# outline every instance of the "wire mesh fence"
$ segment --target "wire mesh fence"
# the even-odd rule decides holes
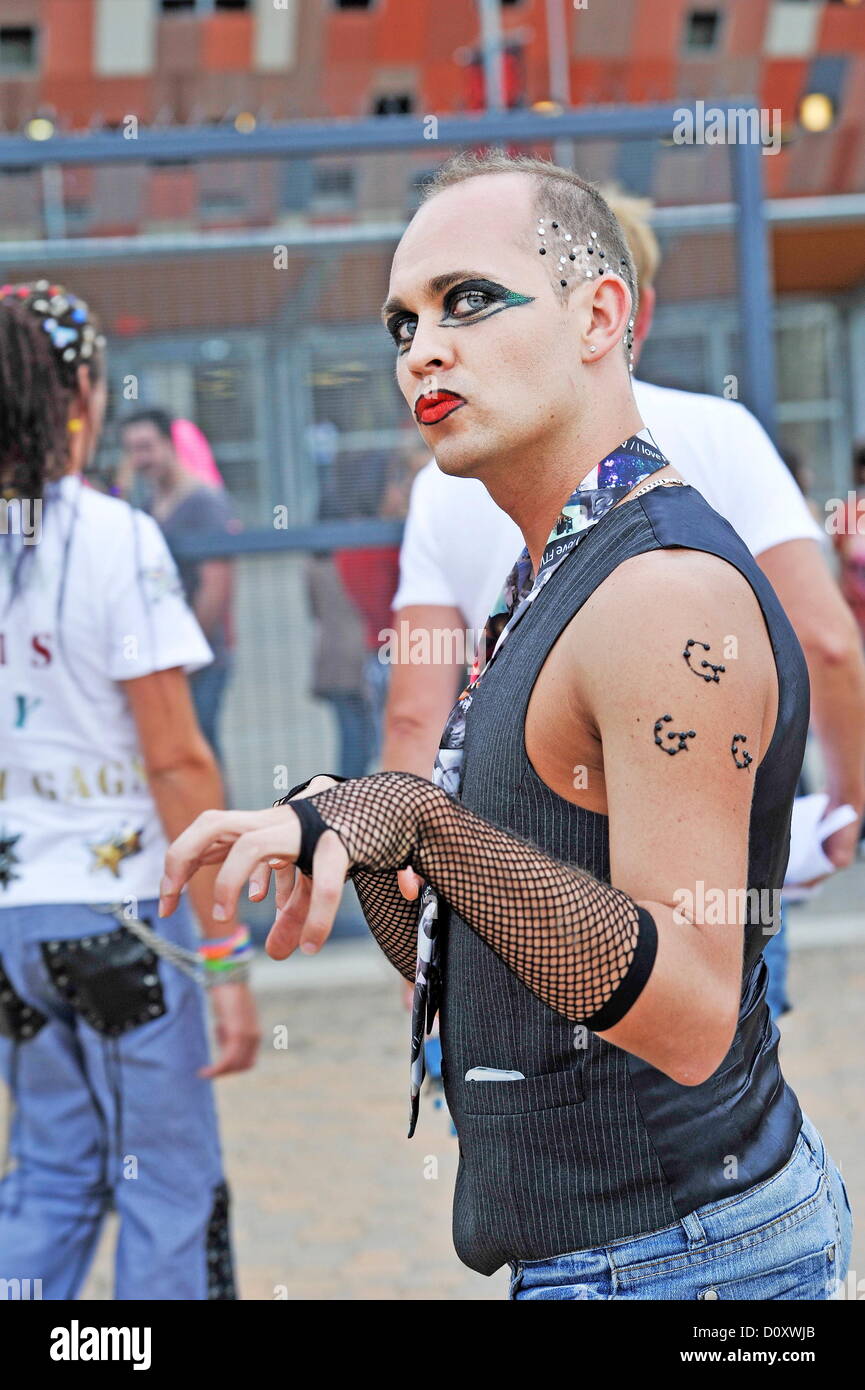
[[[93,479],[101,486],[118,481],[141,506],[153,503],[147,477],[123,472],[123,421],[144,408],[159,408],[198,425],[209,445],[228,497],[230,518],[219,532],[189,535],[199,565],[231,554],[231,611],[216,725],[231,800],[241,806],[262,806],[319,769],[361,773],[377,767],[388,670],[376,658],[396,585],[399,541],[412,478],[428,457],[395,384],[393,344],[378,322],[393,250],[432,170],[451,150],[418,137],[415,148],[369,154],[335,148],[315,157],[225,159],[43,164],[6,172],[2,215],[3,275],[7,280],[47,278],[67,285],[97,308],[108,338],[111,404]],[[750,364],[744,346],[741,239],[756,232],[739,209],[729,148],[684,148],[655,135],[511,140],[507,147],[569,161],[586,178],[656,199],[655,225],[662,251],[655,324],[638,374],[661,385],[748,398]],[[777,322],[782,436],[805,441],[818,492],[830,490],[837,463],[831,311],[824,305],[800,306]],[[768,341],[773,331],[768,320],[755,325]]]

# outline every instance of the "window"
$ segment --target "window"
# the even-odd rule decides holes
[[[355,199],[355,171],[353,167],[342,165],[319,165],[314,168],[312,195],[315,212],[343,211],[353,207]]]
[[[372,8],[372,0],[334,0],[335,9],[348,10],[367,10]]]
[[[6,75],[22,73],[31,73],[36,70],[38,61],[37,44],[37,30],[31,26],[1,26],[0,31],[0,74]]]
[[[64,206],[64,218],[67,232],[79,231],[90,228],[93,222],[93,209],[91,203],[87,200],[67,197]]]
[[[384,116],[398,114],[409,114],[413,109],[413,98],[411,94],[403,93],[380,96],[373,103],[373,114],[377,116]]]
[[[720,16],[718,10],[693,10],[688,14],[686,22],[685,45],[687,52],[703,53],[716,50],[720,29]]]
[[[244,215],[248,207],[248,199],[242,191],[231,189],[207,189],[200,192],[199,209],[203,219],[235,219]]]
[[[191,12],[197,11],[204,14],[216,11],[248,11],[251,7],[251,0],[161,0],[161,7],[164,13],[175,13],[184,11]]]

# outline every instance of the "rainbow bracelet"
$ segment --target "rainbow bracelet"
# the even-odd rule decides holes
[[[240,979],[246,979],[253,954],[249,930],[246,926],[240,926],[229,937],[216,940],[204,938],[199,945],[199,956],[204,967],[205,982],[208,986]]]

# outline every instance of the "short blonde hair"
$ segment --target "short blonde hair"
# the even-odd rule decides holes
[[[653,285],[661,260],[660,246],[649,220],[653,204],[650,198],[636,196],[623,191],[617,184],[601,185],[600,191],[625,235],[635,266],[639,290]]]

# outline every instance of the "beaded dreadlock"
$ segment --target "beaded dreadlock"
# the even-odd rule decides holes
[[[87,304],[58,285],[43,279],[34,283],[0,286],[0,498],[41,499],[46,484],[64,475],[68,460],[68,413],[76,391],[78,368],[86,363],[93,381],[101,377],[105,340]]]

